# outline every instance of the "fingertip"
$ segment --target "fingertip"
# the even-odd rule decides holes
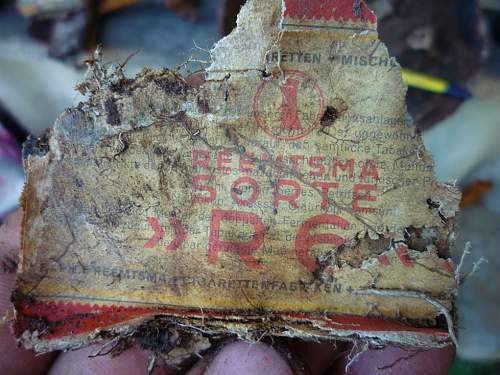
[[[9,236],[17,245],[20,237],[20,229],[22,218],[22,211],[19,209],[8,214],[3,222],[0,220],[2,231],[6,231],[1,234],[9,234]],[[0,245],[4,244],[4,238],[0,238]]]
[[[109,355],[95,356],[103,345],[95,345],[78,350],[71,351],[61,354],[56,361],[50,370],[48,375],[64,375],[68,374],[77,375],[92,375],[96,374],[103,375],[115,375],[113,374],[128,375],[145,374],[147,368],[149,355],[150,354],[135,347],[130,348],[119,355],[113,357]],[[172,374],[168,370],[160,367],[156,367],[151,375],[167,375]]]
[[[363,374],[378,375],[398,374],[415,375],[446,375],[451,367],[455,356],[455,349],[452,345],[441,348],[434,348],[430,349],[420,348],[405,348],[389,345],[382,348],[365,350],[360,348],[350,352],[332,373],[350,375],[359,375]]]
[[[270,345],[250,343],[240,341],[225,346],[218,354],[206,369],[205,375],[231,375],[235,374],[244,375],[262,374],[271,375],[292,375],[292,370],[284,358],[274,349]]]
[[[2,325],[0,328],[0,374],[18,375],[31,374],[29,375],[45,374],[57,356],[57,353],[50,353],[38,355],[32,350],[27,350],[17,345],[14,338],[7,325]]]
[[[20,209],[8,215],[5,221],[0,226],[0,315],[4,315],[7,309],[10,305],[10,296],[15,283],[15,276],[17,269],[20,236],[21,214]]]

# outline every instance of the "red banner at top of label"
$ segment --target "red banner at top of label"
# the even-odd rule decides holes
[[[341,21],[364,22],[376,23],[376,16],[366,5],[364,1],[358,0],[285,0],[285,17],[308,19],[320,19]]]

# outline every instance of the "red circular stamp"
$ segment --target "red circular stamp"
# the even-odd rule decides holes
[[[310,134],[318,125],[324,112],[324,98],[317,80],[305,73],[297,70],[286,69],[281,73],[264,80],[257,88],[253,101],[253,113],[258,126],[267,134],[276,139],[291,141],[298,140]]]

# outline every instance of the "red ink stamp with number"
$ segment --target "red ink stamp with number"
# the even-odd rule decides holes
[[[268,79],[264,79],[258,87],[253,99],[253,113],[258,126],[267,134],[273,138],[288,141],[293,141],[301,139],[307,136],[318,126],[325,107],[323,94],[317,80],[308,74],[297,70],[286,69]]]

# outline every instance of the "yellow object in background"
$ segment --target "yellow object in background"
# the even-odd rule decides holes
[[[471,93],[467,89],[453,85],[441,78],[404,68],[402,69],[403,81],[410,87],[416,88],[440,94],[445,94],[462,99],[468,99],[471,97]]]

